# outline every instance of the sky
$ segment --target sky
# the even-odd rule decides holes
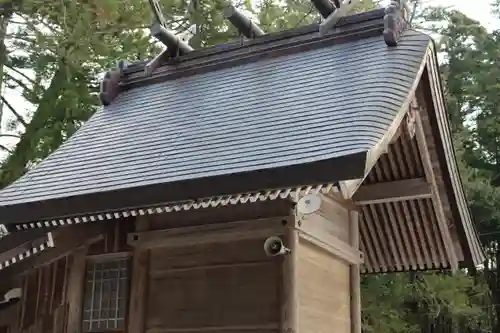
[[[423,0],[423,4],[434,6],[442,6],[451,7],[463,12],[470,17],[479,21],[486,27],[490,29],[496,29],[500,28],[500,20],[495,20],[490,11],[490,2],[493,0]],[[11,104],[18,110],[24,110],[28,112],[32,110],[32,107],[26,103],[24,101],[16,91],[8,91],[5,96]],[[15,140],[6,138],[0,138],[0,144],[9,147],[13,147],[16,142]],[[5,126],[8,120],[9,113],[6,109],[3,123],[0,127],[0,133],[6,133]],[[0,149],[0,158],[6,155]]]
[[[452,7],[464,13],[470,17],[479,21],[485,26],[489,28],[500,28],[499,22],[496,22],[491,14],[490,7],[491,0],[424,0],[424,3],[431,5],[435,5],[448,6]]]

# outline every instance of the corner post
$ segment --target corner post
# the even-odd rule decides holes
[[[361,291],[360,264],[351,264],[350,269],[351,309],[351,333],[361,333]],[[359,250],[359,213],[356,211],[349,211],[349,218],[350,221],[349,226],[349,233],[350,241],[351,245],[354,249]]]
[[[284,257],[283,268],[283,292],[281,322],[281,333],[296,333],[298,330],[298,300],[297,277],[297,268],[299,241],[298,231],[294,228],[290,227],[286,229],[285,238],[286,244],[292,251]]]
[[[147,288],[148,282],[149,260],[149,249],[146,248],[136,247],[133,251],[132,273],[131,280],[130,298],[128,316],[128,333],[143,333],[145,328],[145,317]],[[136,222],[136,230],[137,232],[148,230],[149,226],[147,220],[139,218]]]
[[[87,247],[81,247],[73,255],[72,262],[70,268],[67,289],[68,310],[67,323],[67,332],[76,333],[80,333],[82,328],[82,308],[83,302],[84,284],[86,263]]]

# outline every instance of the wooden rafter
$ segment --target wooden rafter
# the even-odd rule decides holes
[[[52,231],[53,241],[56,246],[48,250],[42,252],[28,259],[19,262],[0,271],[0,280],[5,281],[9,279],[22,274],[31,269],[45,265],[58,259],[69,253],[79,247],[92,243],[101,239],[108,229],[109,223],[100,223],[84,224],[61,227]]]
[[[5,262],[31,248],[31,244],[38,239],[45,237],[50,230],[44,229],[29,229],[31,230],[26,230],[9,233],[0,240],[0,262]]]
[[[432,194],[431,185],[423,178],[415,178],[409,179],[378,183],[366,185],[362,185],[353,196],[353,200],[356,204],[360,205],[375,204],[420,199],[431,198]]]

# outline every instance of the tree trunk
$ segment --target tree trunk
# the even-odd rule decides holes
[[[45,127],[46,121],[50,115],[53,108],[53,104],[56,103],[64,85],[68,78],[68,68],[64,61],[60,61],[57,69],[53,77],[49,86],[45,91],[41,100],[31,120],[27,126],[23,135],[13,151],[3,164],[0,170],[0,188],[7,186],[24,174],[27,170],[28,163],[36,157],[36,149],[38,144],[39,138],[38,132]]]

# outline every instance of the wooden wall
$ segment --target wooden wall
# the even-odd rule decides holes
[[[297,280],[299,312],[299,333],[348,333],[351,331],[350,308],[350,269],[348,263],[339,259],[322,249],[312,244],[305,240],[301,239],[299,243],[297,268],[298,268]]]
[[[241,332],[276,333],[283,328],[285,333],[333,332],[344,333],[352,332],[351,304],[352,265],[348,262],[355,254],[347,255],[344,247],[350,242],[349,215],[346,209],[327,199],[318,213],[302,219],[297,231],[288,227],[298,226],[297,218],[291,215],[290,206],[284,203],[251,205],[222,209],[153,216],[144,219],[115,221],[101,240],[48,262],[22,276],[19,281],[24,287],[23,298],[7,312],[0,309],[0,333],[81,333],[85,275],[89,261],[101,260],[126,253],[131,256],[129,307],[125,329],[114,332],[141,333]],[[266,237],[282,235],[286,247],[291,247],[292,255],[267,257],[263,247]],[[332,254],[332,246],[321,247],[310,240],[319,238],[322,245],[332,241],[338,250]],[[338,255],[346,255],[342,261]]]
[[[60,333],[64,332],[64,325],[67,306],[66,287],[67,283],[68,271],[72,257],[67,256],[33,271],[23,278],[23,296],[18,304],[19,323],[12,323],[11,332],[15,332],[18,330],[22,332],[49,332]]]
[[[83,284],[78,284],[76,288],[72,279],[72,271],[77,265],[79,260],[83,261],[81,267],[82,274],[84,273],[86,260],[91,256],[97,256],[107,253],[126,251],[131,251],[126,242],[127,232],[131,231],[132,221],[117,220],[113,222],[113,227],[109,228],[109,232],[103,235],[102,239],[88,247],[79,249],[61,256],[55,256],[49,261],[42,263],[37,260],[48,256],[36,256],[31,258],[32,264],[38,268],[29,270],[19,275],[11,287],[21,287],[23,291],[22,297],[16,304],[0,310],[0,332],[4,333],[77,333],[68,326],[68,321],[74,320],[73,325],[79,325],[80,319],[80,314],[74,314],[75,302],[71,302],[83,292]],[[45,251],[54,251],[52,248]],[[64,228],[71,228],[71,225]]]
[[[282,258],[268,258],[263,251],[264,238],[235,242],[217,243],[169,248],[160,248],[152,249],[150,255],[149,288],[147,308],[146,325],[148,333],[173,332],[217,332],[221,330],[230,333],[248,330],[259,333],[277,332],[280,319],[280,302],[281,268]]]

